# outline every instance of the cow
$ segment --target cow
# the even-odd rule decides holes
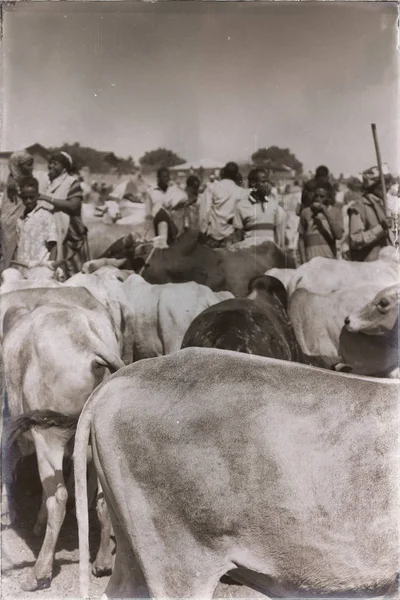
[[[271,597],[371,597],[396,592],[400,556],[398,494],[398,474],[400,468],[398,382],[325,371],[305,365],[222,350],[192,347],[164,357],[141,361],[119,371],[96,389],[80,414],[74,450],[77,514],[79,531],[81,595],[88,596],[88,516],[86,496],[85,457],[89,434],[92,440],[94,460],[110,512],[117,543],[115,565],[103,598],[211,598],[219,578],[227,572],[232,578]]]
[[[153,248],[153,244],[149,241],[145,241],[139,234],[131,233],[118,239],[113,243],[100,255],[100,259],[109,260],[111,259],[124,260],[124,266],[128,269],[138,272],[143,267]]]
[[[126,280],[126,272],[121,271],[116,267],[108,266],[104,266],[90,274],[77,273],[67,280],[63,286],[65,288],[69,287],[86,288],[107,310],[111,318],[117,340],[119,344],[121,357],[125,364],[130,364],[133,359],[134,329],[134,318],[123,288],[123,281]]]
[[[365,306],[346,317],[339,341],[339,355],[346,365],[350,365],[355,373],[374,376],[387,377],[399,376],[399,328],[398,324],[399,302],[399,285],[394,285],[380,292]]]
[[[264,274],[266,270],[274,267],[283,268],[294,268],[294,259],[272,242],[266,242],[255,247],[232,252],[226,249],[213,249],[199,243],[197,233],[190,231],[181,236],[169,249],[156,249],[151,258],[144,266],[143,277],[150,283],[178,283],[193,281],[208,286],[214,291],[230,291],[235,296],[246,296],[249,280],[255,276]]]
[[[362,308],[381,288],[381,283],[372,281],[360,287],[349,288],[324,294],[314,293],[302,288],[296,289],[289,300],[289,316],[298,342],[303,352],[308,358],[317,357],[322,360],[324,365],[330,368],[341,361],[339,350],[339,338],[346,317],[350,312]]]
[[[282,282],[286,290],[288,289],[289,283],[296,272],[296,269],[292,269],[272,268],[265,272],[265,275],[277,278]]]
[[[131,328],[134,333],[133,354],[133,361],[164,355],[179,350],[185,333],[193,319],[206,308],[215,304],[224,299],[234,297],[228,292],[222,292],[216,293],[206,286],[191,282],[177,284],[151,285],[138,275],[133,273],[122,285],[127,302],[130,308],[133,320]]]
[[[318,257],[314,258],[297,268],[288,285],[288,292],[289,298],[297,288],[302,288],[315,293],[324,294],[334,291],[360,286],[370,281],[380,285],[382,289],[399,281],[399,271],[396,250],[384,248],[385,252],[381,251],[379,260],[369,262],[354,262]]]
[[[187,330],[183,339],[181,348],[194,347],[201,347],[218,348],[299,362],[306,362],[298,344],[288,318],[287,311],[287,299],[285,287],[278,279],[264,275],[252,279],[249,284],[248,296],[244,298],[234,298],[215,304],[198,315]]]
[[[8,416],[3,437],[3,459],[6,471],[3,481],[5,493],[11,482],[18,453],[9,451],[14,440],[18,442],[23,455],[36,451],[40,477],[43,488],[43,500],[34,531],[38,534],[46,524],[44,541],[33,572],[24,586],[25,591],[50,587],[55,547],[64,516],[68,494],[63,477],[63,458],[74,431],[76,419],[89,395],[107,374],[125,366],[120,357],[120,350],[113,320],[106,308],[85,288],[42,288],[9,293],[2,296],[1,302],[3,341],[3,355]],[[112,563],[108,536],[102,532],[102,540],[94,568],[98,575],[110,572]],[[5,523],[12,521],[13,513],[8,504],[8,493],[3,494],[2,519]],[[53,416],[61,413],[62,428],[58,428]],[[98,511],[101,519],[103,509],[99,504]],[[28,435],[29,445],[21,434]]]

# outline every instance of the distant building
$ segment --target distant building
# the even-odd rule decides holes
[[[34,160],[34,172],[39,173],[47,172],[48,168],[48,161],[49,153],[47,149],[40,144],[36,143],[26,148],[27,151],[33,156]],[[0,182],[6,182],[9,174],[8,162],[10,157],[12,153],[13,152],[9,151],[5,152],[0,152]]]

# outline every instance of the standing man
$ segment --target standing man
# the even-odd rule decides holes
[[[272,241],[282,248],[284,247],[285,239],[285,214],[283,209],[279,204],[278,199],[268,194],[269,189],[267,178],[267,174],[265,170],[261,168],[256,168],[249,173],[248,180],[248,184],[249,188],[239,201],[236,207],[234,222],[235,228],[241,231],[243,241],[240,245],[247,246],[260,244],[266,241]]]
[[[239,168],[237,164],[233,162],[228,162],[223,169],[221,176],[221,180],[213,184],[208,220],[208,224],[203,241],[207,245],[214,248],[225,247],[231,244],[234,239],[235,229],[233,224],[236,205],[242,196],[244,190],[237,183],[239,179]]]
[[[380,250],[389,245],[393,245],[393,237],[391,229],[391,219],[386,217],[383,199],[383,192],[380,181],[380,176],[378,167],[373,167],[363,172],[363,184],[364,192],[363,196],[356,200],[349,209],[349,235],[350,259],[354,261],[372,261],[378,259]],[[387,174],[386,178],[389,179],[390,175]]]

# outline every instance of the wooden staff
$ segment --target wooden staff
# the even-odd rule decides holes
[[[388,218],[389,214],[387,202],[387,197],[385,181],[382,167],[382,163],[379,145],[378,141],[377,134],[376,124],[371,124],[372,133],[374,141],[375,148],[377,160],[378,169],[379,169],[380,180],[382,191],[383,201],[385,213]]]

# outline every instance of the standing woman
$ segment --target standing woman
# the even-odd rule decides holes
[[[22,215],[25,209],[23,202],[19,195],[19,190],[24,181],[32,178],[33,166],[33,157],[26,151],[14,152],[10,157],[9,164],[10,174],[8,178],[1,209],[1,236],[3,260],[2,268],[4,269],[9,267],[17,246],[17,224],[18,220]]]
[[[49,161],[49,176],[50,182],[45,195],[41,195],[41,199],[45,200],[51,204],[55,213],[58,234],[57,251],[57,260],[65,260],[63,267],[68,277],[80,271],[83,263],[89,258],[87,252],[87,230],[81,218],[81,210],[83,199],[83,192],[78,177],[72,174],[74,167],[72,159],[66,152],[58,152],[51,155]]]

